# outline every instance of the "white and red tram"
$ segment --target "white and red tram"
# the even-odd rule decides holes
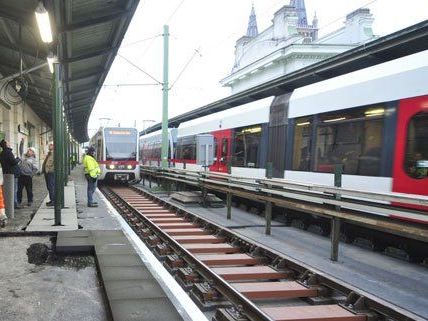
[[[110,181],[127,182],[131,183],[140,181],[139,155],[138,140],[138,130],[135,128],[111,127],[104,128],[100,128],[95,135],[91,139],[89,144],[95,148],[96,158],[101,168],[101,176],[98,178],[102,181]]]
[[[216,160],[210,171],[226,172],[228,162],[232,167],[232,174],[250,177],[264,177],[267,161],[273,164],[274,176],[290,180],[323,185],[333,185],[334,165],[343,163],[344,171],[342,182],[344,188],[381,192],[395,192],[424,195],[428,194],[428,50],[303,87],[277,97],[271,97],[180,124],[170,157],[177,167],[200,168],[195,164],[196,154],[196,134],[211,133],[215,136]],[[147,137],[141,136],[140,145]]]

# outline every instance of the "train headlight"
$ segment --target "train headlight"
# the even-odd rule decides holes
[[[115,165],[109,165],[109,169],[113,170],[114,168],[115,170]]]
[[[131,170],[133,166],[131,165],[127,165],[127,169],[130,170]]]

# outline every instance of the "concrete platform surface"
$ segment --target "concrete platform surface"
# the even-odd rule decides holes
[[[93,258],[76,256],[54,263],[47,263],[38,266],[27,262],[26,250],[32,243],[50,243],[48,237],[23,237],[8,237],[0,238],[1,259],[0,264],[0,320],[5,321],[29,320],[40,321],[60,320],[75,321],[106,321],[111,320],[103,296],[103,290],[98,281],[97,272]],[[81,257],[83,264],[77,265],[73,264]]]
[[[325,237],[292,227],[282,226],[278,223],[272,223],[272,236],[264,235],[264,218],[237,208],[232,208],[232,220],[226,220],[226,208],[205,208],[198,206],[196,207],[184,207],[188,211],[213,222],[231,229],[245,238],[263,245],[285,255],[289,256],[347,283],[421,316],[428,319],[428,269],[424,266],[413,264],[349,244],[340,243],[339,262],[335,263],[329,260],[330,252],[330,239]]]
[[[140,257],[129,240],[121,230],[99,231],[78,230],[59,232],[57,237],[56,250],[60,253],[93,253],[98,263],[99,275],[103,283],[113,319],[117,321],[121,320],[128,321],[155,321],[160,320],[179,321],[183,319],[175,305],[175,297],[171,297],[161,286],[157,278],[149,269],[150,264],[149,260]]]
[[[7,224],[5,228],[0,228],[0,236],[2,232],[18,232],[24,230],[31,220],[32,216],[38,209],[44,200],[47,194],[46,184],[42,175],[37,175],[33,177],[33,204],[30,206],[27,205],[27,197],[25,189],[23,195],[23,200],[22,205],[24,206],[20,209],[15,209],[15,216],[13,219],[9,219]]]
[[[78,225],[84,229],[91,230],[112,230],[121,229],[120,224],[113,217],[111,210],[101,198],[98,189],[93,198],[98,202],[98,207],[94,208],[87,208],[87,182],[84,176],[82,166],[78,166],[72,171],[71,175],[75,184],[75,188],[77,205],[77,213]]]
[[[34,232],[50,232],[66,230],[74,230],[78,229],[77,215],[76,208],[75,189],[75,185],[73,181],[69,181],[67,186],[65,186],[64,191],[64,207],[61,212],[61,225],[59,226],[54,225],[54,208],[46,206],[46,202],[50,201],[47,195],[44,201],[36,212],[33,218],[27,227],[25,231]]]

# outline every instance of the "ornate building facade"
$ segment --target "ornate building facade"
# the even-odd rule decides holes
[[[252,7],[246,35],[237,40],[235,48],[235,61],[230,75],[219,81],[223,86],[231,88],[233,94],[294,71],[346,51],[376,38],[373,34],[372,27],[374,19],[369,9],[359,9],[347,15],[343,27],[318,39],[318,17],[314,16],[311,25],[308,22],[304,0],[291,0],[289,5],[284,6],[275,13],[272,21],[272,25],[262,32],[258,32],[256,13],[254,7]]]

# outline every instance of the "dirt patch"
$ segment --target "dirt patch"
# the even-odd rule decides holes
[[[78,270],[86,268],[86,267],[95,266],[95,262],[94,257],[90,255],[82,256],[69,256],[57,255],[53,252],[51,252],[46,263],[53,266],[57,266],[61,267],[72,268]]]
[[[86,268],[86,267],[95,266],[95,260],[93,256],[89,255],[69,256],[71,255],[58,255],[47,245],[43,243],[35,243],[30,245],[30,246],[27,250],[28,263],[38,265],[48,265],[74,269],[78,270]]]
[[[35,243],[30,245],[26,252],[27,253],[28,261],[30,264],[41,265],[45,263],[49,255],[49,248],[46,244],[40,243]]]

